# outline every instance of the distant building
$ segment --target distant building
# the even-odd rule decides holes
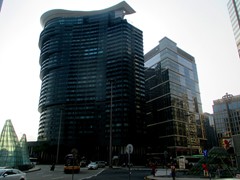
[[[213,117],[213,115],[208,113],[204,113],[204,126],[206,137],[207,140],[206,145],[207,149],[210,149],[214,147],[218,146],[217,134],[216,133],[215,125]]]
[[[3,2],[3,0],[0,0],[0,11],[1,13],[1,9]]]
[[[202,107],[199,88],[197,69],[194,57],[179,48],[175,42],[166,37],[159,41],[159,44],[147,53],[145,55],[145,68],[146,90],[146,118],[149,147],[148,148],[149,154],[162,154],[165,152],[172,156],[176,156],[184,154],[199,154],[205,146],[206,141],[203,129],[202,114]]]
[[[240,134],[236,135],[233,135],[233,139],[234,149],[236,157],[237,167],[239,167],[240,165]]]
[[[240,133],[240,95],[234,96],[228,93],[225,95],[220,99],[214,100],[213,103],[213,115],[217,134],[220,147],[221,146],[226,148],[224,149],[228,149],[234,146],[233,142],[232,137],[232,136],[239,135]]]
[[[232,23],[232,27],[236,43],[238,51],[239,57],[240,55],[240,0],[229,0],[228,4],[227,4],[230,17],[231,23]]]
[[[41,15],[41,22],[43,29],[40,36],[39,43],[39,47],[41,52],[40,59],[40,63],[41,69],[40,76],[42,83],[39,105],[39,111],[41,115],[39,124],[38,141],[47,141],[52,148],[52,152],[48,151],[56,158],[56,147],[60,146],[59,151],[61,159],[74,148],[78,149],[79,155],[93,160],[98,159],[107,161],[109,156],[110,131],[112,134],[112,156],[125,156],[125,149],[128,144],[134,145],[133,158],[137,156],[140,161],[145,153],[144,133],[145,135],[144,122],[144,102],[145,98],[144,79],[144,66],[143,43],[142,31],[127,22],[124,16],[136,12],[124,1],[104,10],[88,11],[51,10]]]

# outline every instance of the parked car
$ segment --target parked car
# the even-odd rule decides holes
[[[86,167],[87,166],[87,162],[85,160],[81,160],[83,161],[80,161],[80,167]]]
[[[88,164],[88,168],[89,170],[93,170],[98,169],[98,164],[95,162],[90,162],[92,163]]]
[[[104,168],[106,166],[106,162],[104,161],[96,161],[96,163],[97,163],[99,168]]]
[[[17,169],[0,169],[0,179],[9,180],[27,180],[27,178],[26,173],[23,172]]]

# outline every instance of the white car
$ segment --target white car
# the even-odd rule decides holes
[[[26,173],[23,172],[17,169],[0,169],[0,179],[9,180],[27,180]]]
[[[89,170],[93,170],[98,169],[98,164],[95,162],[90,162],[92,163],[88,164],[88,168]]]

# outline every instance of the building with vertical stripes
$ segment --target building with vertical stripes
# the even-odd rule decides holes
[[[2,3],[3,5],[3,0],[0,0],[0,11],[1,13]]]
[[[230,17],[231,22],[234,35],[238,51],[239,57],[240,55],[240,0],[229,0],[228,4],[227,5]]]
[[[41,17],[41,24],[43,28],[39,41],[39,47],[41,52],[39,61],[41,68],[40,76],[42,83],[39,104],[40,120],[38,134],[38,141],[46,141],[52,147],[51,154],[56,154],[56,148],[59,147],[59,156],[62,157],[74,148],[78,150],[80,156],[86,157],[92,160],[103,160],[107,161],[109,156],[110,140],[112,137],[112,156],[119,157],[124,156],[119,160],[124,160],[126,154],[125,149],[128,144],[132,144],[134,148],[133,157],[142,157],[144,153],[144,109],[143,107],[145,98],[144,79],[144,66],[143,43],[142,31],[130,24],[124,17],[135,12],[125,1],[103,10],[87,11],[51,10],[45,13]]]

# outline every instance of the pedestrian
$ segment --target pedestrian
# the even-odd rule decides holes
[[[55,163],[53,163],[50,169],[50,171],[54,171],[55,167]]]
[[[155,163],[152,163],[151,167],[152,169],[151,173],[154,177],[156,172],[156,167]]]
[[[176,174],[176,170],[175,165],[176,164],[172,163],[171,168],[171,175],[173,180],[175,180]]]
[[[219,178],[221,177],[221,165],[218,165],[216,172],[216,177]]]
[[[202,164],[203,172],[204,176],[208,177],[206,176],[208,176],[208,171],[207,164],[205,163]]]

